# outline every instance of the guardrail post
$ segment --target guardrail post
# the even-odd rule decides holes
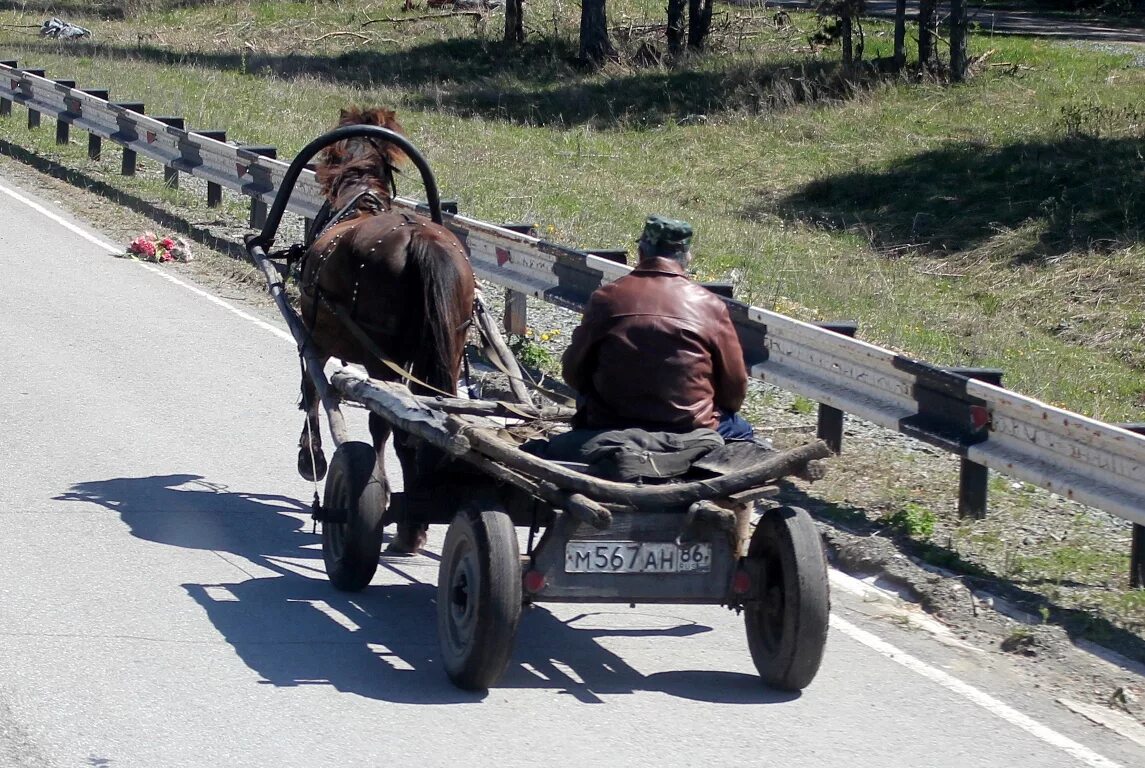
[[[700,284],[706,289],[724,298],[730,299],[734,299],[734,284],[729,281],[708,281]]]
[[[218,183],[207,181],[207,205],[211,208],[218,207],[222,201],[222,186]],[[207,138],[221,142],[226,142],[226,132],[219,130],[195,130],[190,132]]]
[[[981,519],[986,516],[988,495],[988,468],[969,460],[963,456],[960,460],[960,469],[958,511],[960,516]],[[949,372],[994,385],[1001,386],[1003,371],[996,369],[970,368],[945,368]]]
[[[818,409],[816,434],[818,438],[824,441],[833,452],[837,454],[841,453],[841,447],[844,425],[844,411],[820,402]],[[857,322],[851,321],[816,323],[818,327],[853,339],[857,332]]]
[[[177,189],[179,185],[179,175],[177,169],[165,165],[163,169],[164,182],[167,187],[173,189]],[[183,117],[154,117],[154,119],[167,125],[179,129],[184,129],[186,124]]]
[[[102,137],[93,133],[88,133],[88,156],[90,160],[97,161],[101,160],[102,142]],[[108,89],[81,89],[81,92],[96,98],[106,101],[110,98]],[[82,115],[82,106],[79,111]]]
[[[134,176],[136,171],[137,161],[137,156],[135,151],[124,146],[122,153],[122,157],[121,174],[125,176]],[[113,106],[139,113],[144,114],[145,104],[136,102],[124,102],[122,103],[114,103]],[[118,121],[121,132],[130,130],[131,140],[138,138],[133,126],[129,129],[125,125],[124,119],[121,115]]]
[[[1145,526],[1137,523],[1132,523],[1130,566],[1130,587],[1136,589],[1145,587]],[[1132,424],[1119,424],[1120,427],[1138,434],[1145,434],[1145,423],[1136,423]]]
[[[70,99],[65,99],[68,109],[68,111],[57,116],[56,125],[56,145],[65,145],[69,143],[70,135],[70,121],[74,113],[71,112],[72,103]],[[76,84],[74,80],[54,80],[56,84],[65,88],[74,89]]]
[[[11,115],[12,109],[12,100],[5,98],[0,98],[0,117],[6,117]],[[18,61],[14,60],[0,60],[0,66],[8,67],[15,70],[18,66]]]
[[[30,108],[28,112],[27,124],[29,129],[38,128],[40,125],[40,113]],[[44,77],[46,73],[44,69],[21,69],[19,72],[39,77]],[[24,90],[22,83],[21,90]]]
[[[503,326],[506,333],[523,336],[527,328],[527,299],[526,295],[512,289],[506,289],[503,317]],[[526,223],[511,222],[502,224],[502,228],[533,237],[537,236],[534,224]]]
[[[268,205],[259,196],[259,190],[246,192],[251,195],[251,203],[249,225],[251,229],[260,229],[265,225],[268,213]],[[273,193],[275,189],[268,173],[263,169],[253,166],[247,171],[255,181],[256,186],[265,188],[268,193]],[[240,159],[243,152],[273,159],[277,158],[277,150],[274,146],[256,145],[244,145],[239,148]]]

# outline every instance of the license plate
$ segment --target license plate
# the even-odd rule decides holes
[[[566,573],[706,573],[711,571],[712,548],[710,543],[680,545],[666,542],[596,541],[576,541],[567,543],[565,569]]]

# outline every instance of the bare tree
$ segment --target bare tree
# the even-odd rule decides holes
[[[967,47],[966,28],[967,24],[965,0],[951,0],[950,25],[950,77],[955,82],[960,82],[965,79],[967,67]]]
[[[689,0],[688,28],[688,47],[693,50],[702,50],[710,29],[713,6],[713,0]]]
[[[505,0],[505,18],[504,41],[510,44],[524,43],[525,35],[523,24],[523,0]]]
[[[894,66],[896,70],[900,70],[905,66],[906,58],[905,50],[906,28],[906,0],[896,0],[894,30],[894,51],[893,56]]]
[[[936,0],[920,0],[919,15],[919,27],[918,42],[919,64],[924,69],[930,68],[933,64],[937,57],[936,42]]]
[[[579,55],[581,60],[589,64],[597,65],[607,59],[615,56],[615,52],[608,35],[606,5],[606,0],[582,0],[582,8],[580,28],[580,46]]]
[[[682,51],[685,39],[684,22],[686,0],[668,0],[667,11],[667,26],[666,35],[669,54],[674,57],[678,56]]]

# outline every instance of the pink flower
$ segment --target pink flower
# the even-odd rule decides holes
[[[169,237],[165,237],[158,243],[162,248],[166,250],[170,250],[174,248],[176,244],[174,240]]]
[[[154,243],[143,235],[134,239],[130,244],[128,248],[129,252],[145,256],[149,258],[154,258],[156,254],[156,249]]]

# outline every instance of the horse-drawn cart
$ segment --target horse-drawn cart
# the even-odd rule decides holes
[[[312,142],[293,162],[261,234],[248,239],[248,249],[269,280],[270,290],[298,342],[306,373],[326,411],[336,450],[330,463],[321,504],[316,504],[315,517],[322,522],[323,553],[329,579],[341,590],[359,590],[371,583],[381,555],[386,524],[448,524],[438,577],[437,620],[443,665],[451,679],[462,688],[484,689],[497,681],[511,657],[522,606],[536,602],[688,603],[724,605],[744,614],[751,657],[766,684],[796,691],[809,684],[818,670],[826,638],[829,606],[826,565],[818,532],[805,510],[778,506],[757,514],[758,501],[774,493],[777,479],[802,472],[830,452],[821,441],[783,452],[765,451],[753,443],[729,444],[690,464],[684,473],[666,482],[621,482],[594,475],[587,466],[548,460],[522,450],[514,429],[540,419],[551,425],[569,417],[568,409],[412,393],[406,384],[375,379],[347,366],[326,379],[322,356],[315,353],[307,325],[290,306],[279,271],[266,257],[291,189],[309,159],[328,145],[358,137],[397,144],[417,164],[425,182],[432,217],[440,224],[436,189],[427,165],[403,137],[381,128],[358,125],[339,129]],[[378,463],[377,445],[349,440],[338,406],[339,398],[363,404],[409,444],[429,447],[438,458],[425,477],[406,477],[404,491],[390,494]],[[483,336],[497,335],[486,318]],[[500,353],[505,347],[488,338]]]

